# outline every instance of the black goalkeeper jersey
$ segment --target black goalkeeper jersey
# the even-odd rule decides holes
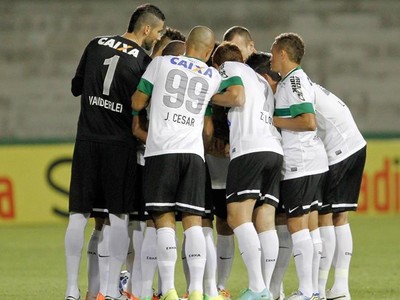
[[[97,37],[88,44],[83,54],[72,82],[71,90],[74,96],[81,96],[81,110],[78,123],[77,139],[103,142],[130,146],[134,146],[136,140],[131,132],[132,121],[131,96],[135,91],[140,79],[151,59],[141,47],[132,41],[119,36],[109,36],[105,37]]]

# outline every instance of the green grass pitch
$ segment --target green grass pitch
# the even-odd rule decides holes
[[[66,283],[64,243],[65,224],[52,225],[20,226],[1,225],[0,230],[0,300],[20,299],[47,300],[63,299]],[[400,215],[362,215],[352,214],[350,220],[354,243],[354,248],[350,274],[350,286],[352,299],[356,300],[379,299],[383,300],[400,299]],[[236,250],[236,256],[228,286],[233,296],[238,295],[239,291],[247,285],[244,266]],[[290,293],[298,286],[293,262],[292,260],[284,281],[286,295]],[[185,286],[180,259],[179,257],[176,268],[176,286],[179,294],[183,294]],[[87,282],[86,275],[86,255],[84,251],[81,266],[80,277],[82,300],[85,294]],[[87,225],[86,237],[87,239],[92,228],[92,222]],[[181,236],[181,227],[178,223],[178,235]],[[332,282],[332,278],[329,279],[328,285]]]

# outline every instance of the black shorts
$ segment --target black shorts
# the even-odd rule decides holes
[[[329,166],[329,170],[327,174],[324,191],[323,201],[320,214],[344,212],[345,211],[355,211],[358,205],[358,201],[361,184],[366,158],[366,146],[339,163]]]
[[[227,219],[227,210],[226,193],[226,189],[213,189],[212,191],[212,195],[214,210],[214,214],[218,217],[225,220]]]
[[[130,221],[145,221],[151,218],[149,215],[145,210],[144,195],[143,191],[144,177],[144,166],[137,164],[136,170],[135,189],[135,198],[133,210],[130,214],[129,217]]]
[[[283,156],[274,152],[265,151],[246,154],[238,157],[232,160],[229,165],[226,188],[226,195],[227,203],[241,201],[248,199],[253,199],[262,201],[262,203],[267,203],[277,208],[279,201],[279,185],[281,177],[281,171],[283,159]]]
[[[205,213],[205,180],[206,174],[204,161],[199,155],[179,153],[180,154],[169,154],[146,157],[145,169],[144,192],[144,197],[146,205],[146,210],[166,212],[171,211],[180,211],[203,216]]]
[[[214,200],[213,197],[212,188],[211,179],[208,167],[206,162],[205,167],[206,165],[206,172],[205,191],[205,216],[202,218],[206,218],[212,220],[213,220],[214,216],[214,209],[213,204]]]
[[[107,212],[115,214],[130,213],[133,209],[135,188],[134,188],[136,164],[136,149],[132,147],[89,141],[77,140],[74,149],[71,174],[71,178],[69,200],[69,212],[88,213],[92,211],[101,212]]]
[[[281,181],[280,190],[280,197],[287,216],[290,217],[296,217],[301,216],[310,212],[313,203],[314,203],[314,207],[318,207],[318,199],[319,195],[318,192],[325,173],[313,175],[290,179]]]

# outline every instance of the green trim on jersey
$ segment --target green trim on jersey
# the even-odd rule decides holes
[[[210,105],[208,105],[205,112],[205,116],[212,116],[213,114],[212,106]]]
[[[278,109],[280,108],[275,108],[274,112],[274,116],[283,117],[289,117],[291,116],[290,112],[290,108],[284,108]]]
[[[139,114],[140,113],[134,110],[132,110],[132,116],[138,116]]]
[[[219,92],[222,92],[229,87],[235,85],[239,85],[244,86],[242,79],[238,76],[234,76],[222,81],[220,86],[219,88]]]
[[[308,102],[305,102],[303,103],[290,106],[290,112],[292,117],[295,117],[302,114],[306,113],[310,113],[315,114],[315,112],[312,103]]]
[[[141,78],[139,83],[137,87],[138,90],[149,96],[152,94],[153,88],[153,84],[146,80],[147,79]]]
[[[300,65],[290,71],[281,81],[282,82],[289,76],[294,72],[297,70],[301,70],[302,69]]]
[[[307,102],[299,104],[291,105],[290,108],[276,108],[274,112],[274,116],[283,117],[291,117],[293,118],[299,115],[306,113],[310,113],[315,114],[315,112],[312,104],[308,102]]]

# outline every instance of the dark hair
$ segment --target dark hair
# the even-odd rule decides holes
[[[288,55],[289,59],[293,62],[300,64],[305,52],[305,47],[304,42],[300,36],[298,34],[294,33],[282,33],[275,38],[275,43],[278,47],[279,49],[284,50],[285,50]]]
[[[246,41],[249,42],[253,40],[248,29],[244,27],[240,26],[234,26],[230,28],[224,33],[223,40],[224,41],[232,41],[235,36],[238,35],[244,38],[245,38]]]
[[[212,57],[216,49],[220,44],[220,42],[219,41],[215,41],[214,47],[212,53],[212,54],[206,63],[208,66],[212,66],[212,63],[213,57]]]
[[[271,70],[271,60],[272,56],[270,53],[260,52],[255,52],[257,53],[252,53],[246,61],[246,64],[250,66],[254,71],[262,75],[265,74],[269,75],[274,81],[280,81],[281,77],[278,73]]]
[[[172,28],[167,26],[164,33],[161,38],[165,36],[166,37],[167,37],[171,40],[179,40],[185,42],[186,40],[186,38],[184,34],[183,34],[177,29]]]
[[[215,49],[212,60],[213,64],[215,64],[219,66],[223,64],[224,62],[228,61],[232,61],[243,62],[243,58],[242,54],[240,50],[236,44],[230,42],[224,41]]]
[[[151,4],[145,4],[138,6],[133,13],[130,20],[128,27],[127,32],[131,33],[140,28],[145,23],[149,22],[153,22],[153,20],[148,18],[151,17],[155,17],[160,20],[163,21],[165,20],[165,16],[161,10],[157,7]]]

